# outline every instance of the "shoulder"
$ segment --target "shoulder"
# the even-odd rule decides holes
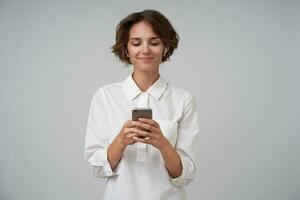
[[[94,94],[94,96],[104,96],[108,94],[114,93],[120,91],[122,88],[122,82],[113,82],[115,83],[110,83],[102,86],[97,89]]]
[[[113,82],[115,83],[111,83],[98,87],[92,95],[92,102],[104,103],[105,102],[109,101],[109,99],[113,98],[117,98],[122,92],[122,82]]]
[[[168,89],[171,94],[178,99],[178,98],[181,99],[187,104],[192,101],[193,101],[194,97],[193,96],[190,92],[185,89],[175,86],[172,84],[168,83]]]

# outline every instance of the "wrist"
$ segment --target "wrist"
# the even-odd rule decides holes
[[[125,149],[127,145],[122,142],[122,138],[118,135],[115,139],[113,143],[114,143],[114,144],[119,150],[124,151],[124,149]]]
[[[173,147],[167,139],[165,137],[165,141],[163,143],[161,148],[160,149],[161,154],[166,154],[174,149]]]

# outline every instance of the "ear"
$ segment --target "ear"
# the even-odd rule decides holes
[[[164,51],[163,56],[165,56],[169,49],[168,47],[165,47]]]
[[[127,49],[125,49],[125,53],[128,58],[129,58],[129,54]]]

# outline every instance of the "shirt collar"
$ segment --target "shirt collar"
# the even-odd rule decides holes
[[[127,98],[131,101],[142,92],[137,85],[133,79],[132,74],[126,78],[123,82],[123,90]],[[158,80],[155,81],[146,92],[153,96],[157,101],[164,92],[167,87],[168,84],[167,83],[161,75],[160,74]]]

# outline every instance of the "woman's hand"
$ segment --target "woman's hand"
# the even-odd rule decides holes
[[[125,122],[119,133],[108,147],[107,152],[108,160],[112,169],[114,169],[118,164],[122,156],[124,151],[128,145],[131,145],[137,142],[131,137],[139,136],[134,132],[135,127],[132,120],[129,120]]]
[[[139,121],[133,121],[133,125],[137,128],[133,129],[135,134],[136,133],[139,136],[133,136],[133,140],[136,142],[140,142],[150,144],[152,145],[161,151],[163,150],[163,149],[169,142],[165,136],[163,134],[158,123],[151,119],[141,118],[139,118]]]
[[[125,148],[129,145],[136,143],[136,141],[132,138],[136,136],[137,137],[138,135],[135,130],[135,126],[134,124],[135,122],[131,120],[129,120],[124,123],[122,128],[121,128],[120,132],[117,136],[116,138],[119,142]]]
[[[182,173],[183,168],[180,156],[175,149],[168,140],[163,134],[158,123],[153,120],[149,119],[141,118],[137,121],[132,123],[137,127],[135,130],[139,137],[133,136],[133,138],[136,142],[140,142],[150,144],[159,149],[161,153],[165,163],[166,168],[169,174],[172,178],[176,178],[180,176]]]

